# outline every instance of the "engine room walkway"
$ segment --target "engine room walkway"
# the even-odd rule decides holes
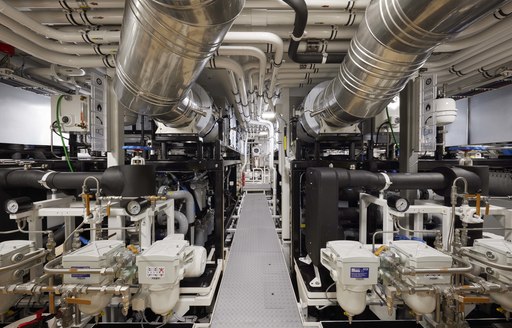
[[[246,193],[243,199],[240,215],[229,257],[221,284],[215,309],[212,317],[211,328],[297,328],[302,327],[301,319],[292,285],[268,203],[264,193]]]

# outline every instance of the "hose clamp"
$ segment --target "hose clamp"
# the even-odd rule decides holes
[[[47,183],[47,180],[49,176],[56,173],[55,171],[48,171],[48,172],[44,174],[42,178],[37,182],[40,184],[45,188],[49,190],[53,189],[49,187]]]
[[[381,172],[379,173],[382,174],[384,176],[386,183],[385,185],[380,191],[388,190],[389,188],[392,184],[392,183],[389,176],[385,173]]]

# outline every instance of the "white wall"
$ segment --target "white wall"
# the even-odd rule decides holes
[[[51,104],[50,103],[50,97],[40,95],[4,84],[0,82],[0,143],[26,144],[29,145],[50,145]],[[60,140],[54,135],[54,143],[60,145]]]

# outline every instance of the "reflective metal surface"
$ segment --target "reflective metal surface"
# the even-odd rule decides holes
[[[194,96],[190,91],[190,86],[197,78],[206,63],[220,45],[231,24],[243,8],[244,0],[182,0],[178,1],[128,0],[126,6],[119,50],[117,57],[117,69],[116,92],[122,106],[136,113],[151,116],[174,127],[186,126],[198,115],[196,109],[201,106],[194,103]]]
[[[365,18],[351,42],[348,54],[342,63],[337,77],[318,95],[307,95],[315,99],[314,111],[320,112],[325,122],[335,126],[343,126],[356,123],[375,116],[385,108],[396,94],[401,91],[410,78],[423,65],[437,45],[459,32],[486,13],[509,1],[499,0],[474,0],[470,1],[450,0],[378,0],[371,3],[366,12]]]

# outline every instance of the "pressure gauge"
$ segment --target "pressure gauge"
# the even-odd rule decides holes
[[[149,202],[146,200],[142,199],[138,199],[136,200],[132,200],[128,202],[125,208],[127,213],[130,215],[134,216],[138,215],[145,209],[149,206]]]
[[[387,202],[388,206],[400,212],[404,212],[408,210],[410,205],[408,200],[405,198],[401,197],[397,195],[391,195],[387,197]]]
[[[32,207],[32,202],[30,198],[26,197],[20,197],[18,198],[14,198],[7,201],[6,201],[5,205],[5,209],[8,214],[16,214],[16,213],[28,210]]]

